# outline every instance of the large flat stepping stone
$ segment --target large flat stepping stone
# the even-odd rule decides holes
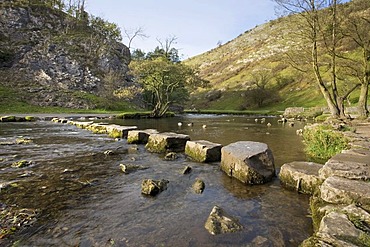
[[[106,131],[110,137],[117,138],[127,138],[128,132],[131,130],[136,130],[137,128],[137,126],[124,126],[111,124],[106,126]]]
[[[100,134],[106,134],[107,132],[106,127],[107,129],[108,123],[94,123],[92,124],[91,124],[87,126],[86,125],[86,129],[87,129],[93,132],[93,133]]]
[[[158,134],[158,131],[154,129],[147,129],[145,130],[130,130],[128,133],[127,139],[127,143],[132,144],[146,144],[148,141],[150,135],[154,134]]]
[[[274,160],[273,155],[271,151],[265,143],[246,141],[242,141],[233,143],[226,146],[221,149],[221,168],[226,174],[239,180],[244,183],[249,184],[262,184],[271,181],[275,175],[275,171]]]
[[[186,154],[191,157],[194,161],[201,162],[213,162],[220,161],[221,159],[221,150],[222,146],[223,145],[203,140],[200,140],[196,141],[187,141],[185,148],[185,154]]]
[[[163,153],[168,151],[173,152],[183,152],[185,149],[186,142],[190,140],[190,138],[188,135],[180,134],[169,132],[164,132],[166,133],[153,134],[149,136],[148,142],[146,145],[147,150],[151,152],[159,153]]]
[[[313,162],[292,162],[290,163],[284,164],[281,168],[279,176],[282,184],[287,187],[302,193],[309,194],[313,194],[315,190],[319,188],[323,181],[319,176],[319,170],[324,166]]]
[[[94,123],[92,121],[88,122],[78,121],[69,121],[68,123],[71,125],[73,125],[77,127],[83,129],[85,129],[90,125]]]
[[[346,178],[350,179],[365,180],[370,180],[370,157],[365,151],[363,154],[359,153],[341,153],[336,155],[329,159],[323,167],[319,172],[321,178],[325,179],[331,176],[337,176]]]
[[[323,183],[320,188],[321,192],[321,197],[324,201],[335,204],[350,204],[355,203],[356,205],[360,205],[365,208],[370,208],[370,183],[368,182],[357,180],[352,180],[343,178],[341,177],[333,176],[326,179]]]

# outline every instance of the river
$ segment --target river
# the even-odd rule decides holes
[[[162,155],[148,153],[143,145],[128,145],[125,140],[114,140],[103,134],[97,134],[69,125],[44,121],[28,123],[0,123],[0,142],[14,142],[17,137],[30,138],[33,143],[18,145],[0,145],[0,183],[12,181],[17,185],[0,192],[0,203],[10,205],[38,210],[37,221],[0,243],[5,245],[17,241],[18,246],[298,246],[303,240],[312,235],[312,223],[309,217],[309,197],[281,188],[278,177],[266,185],[248,186],[226,176],[219,168],[219,163],[203,164],[191,162],[182,153],[176,161],[164,161]],[[267,143],[274,155],[277,172],[283,163],[299,160],[306,160],[301,137],[296,135],[296,130],[304,127],[303,122],[296,122],[294,127],[278,123],[276,118],[266,118],[265,122],[261,124],[261,118],[256,122],[254,117],[223,115],[185,115],[163,119],[120,120],[103,120],[122,125],[135,125],[140,129],[153,128],[162,132],[169,131],[191,135],[191,140],[206,140],[226,145],[238,141],[257,141]],[[218,205],[228,213],[238,218],[244,229],[240,232],[213,236],[203,227],[214,205]],[[148,178],[169,180],[168,189],[155,197],[148,197],[141,194],[141,181]],[[150,168],[123,175],[118,165],[123,163],[147,166]],[[201,178],[206,186],[203,194],[195,194],[191,187],[196,178]],[[32,165],[25,168],[11,168],[10,163],[24,159],[32,161]],[[180,173],[187,164],[194,169],[188,176]],[[106,150],[113,150],[115,155],[104,155]],[[268,121],[273,126],[267,127]]]

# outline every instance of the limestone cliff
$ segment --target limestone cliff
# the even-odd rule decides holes
[[[78,20],[64,12],[41,4],[30,4],[26,1],[0,0],[0,86],[11,87],[23,92],[22,97],[30,103],[42,106],[58,106],[76,108],[95,108],[97,103],[91,98],[98,97],[112,97],[114,90],[126,83],[127,79],[128,64],[130,60],[130,52],[126,46],[95,31],[89,24],[88,19]]]

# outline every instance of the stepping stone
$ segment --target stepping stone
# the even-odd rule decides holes
[[[335,204],[350,204],[355,203],[356,205],[360,205],[365,209],[370,209],[370,183],[368,182],[357,180],[352,180],[335,176],[333,176],[326,179],[323,183],[320,188],[321,192],[321,197],[324,201]]]
[[[221,150],[222,146],[223,145],[203,140],[198,140],[200,141],[189,141],[186,143],[185,150],[185,154],[186,154],[191,157],[194,161],[201,162],[213,162],[220,161],[221,159]]]
[[[183,152],[185,148],[186,142],[190,140],[190,137],[187,135],[174,133],[170,132],[165,132],[167,133],[154,134],[150,135],[146,147],[148,151],[158,153],[163,153],[168,151],[173,152]]]
[[[128,133],[127,139],[127,143],[132,144],[146,144],[148,141],[150,135],[153,134],[158,134],[158,131],[154,129],[147,129],[145,130],[130,130]]]
[[[295,190],[302,193],[309,194],[313,194],[315,190],[319,188],[323,181],[319,176],[319,171],[323,166],[323,165],[311,162],[293,162],[285,164],[281,167],[279,176],[282,184],[287,187]]]
[[[358,153],[341,153],[336,155],[329,159],[323,167],[319,172],[320,178],[325,179],[331,176],[337,176],[346,178],[351,179],[362,180],[366,180],[366,181],[370,180],[370,157],[365,150],[364,154]]]
[[[240,141],[226,146],[221,149],[221,169],[228,175],[236,178],[242,182],[246,184],[262,184],[271,181],[275,175],[275,171],[274,160],[273,155],[271,151],[265,143],[246,141]]]

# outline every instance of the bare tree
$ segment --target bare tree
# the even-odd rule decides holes
[[[295,24],[300,26],[300,41],[306,44],[310,47],[309,59],[316,81],[321,93],[325,99],[332,116],[338,118],[345,118],[344,101],[360,84],[355,84],[341,93],[338,89],[338,67],[337,69],[338,46],[342,38],[339,31],[338,8],[339,0],[274,0],[286,14],[296,14],[298,20]],[[330,83],[326,83],[324,76],[325,70],[322,68],[330,66]],[[323,60],[328,56],[330,57],[330,61]],[[343,87],[341,91],[344,91]]]
[[[367,106],[368,95],[370,80],[370,2],[367,0],[359,0],[357,2],[361,11],[354,11],[348,15],[348,20],[344,24],[344,35],[351,45],[353,42],[355,46],[359,47],[358,51],[359,55],[354,57],[350,57],[346,56],[345,70],[352,76],[358,80],[361,86],[360,95],[358,103],[358,107],[359,113],[361,117],[366,118],[369,114],[369,110]]]
[[[146,35],[143,28],[141,27],[139,27],[135,29],[128,29],[124,28],[124,38],[125,36],[128,40],[127,48],[131,49],[131,47],[133,40],[139,37],[140,38],[144,39],[150,37]]]

